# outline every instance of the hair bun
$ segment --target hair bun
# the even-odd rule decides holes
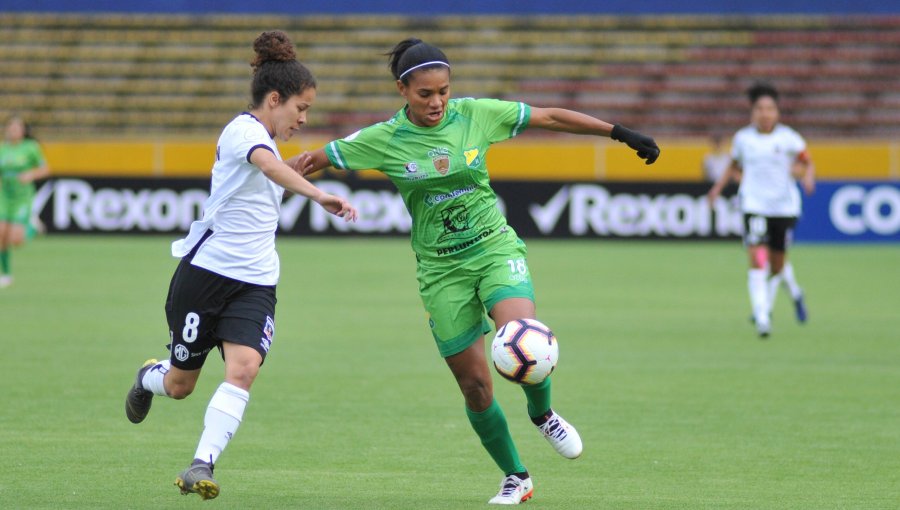
[[[259,35],[254,42],[253,47],[256,53],[256,57],[250,65],[254,68],[254,72],[261,66],[267,62],[286,62],[296,60],[296,53],[292,42],[286,33],[280,30],[265,31]]]

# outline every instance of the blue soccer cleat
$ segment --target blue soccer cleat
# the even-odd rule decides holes
[[[796,320],[800,323],[805,323],[808,318],[808,312],[805,303],[803,294],[802,294],[794,300],[795,312]]]

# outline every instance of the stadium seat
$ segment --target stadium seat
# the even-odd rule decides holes
[[[807,136],[899,136],[900,124],[900,16],[721,16],[717,15],[609,16],[338,16],[214,15],[26,14],[0,13],[0,63],[5,75],[0,83],[1,111],[33,110],[35,127],[59,137],[87,132],[103,135],[184,133],[207,137],[248,103],[252,40],[262,28],[279,27],[293,36],[299,58],[310,67],[319,82],[319,99],[311,126],[324,132],[342,134],[366,124],[386,119],[402,105],[383,56],[397,41],[414,34],[442,47],[453,61],[454,95],[522,100],[538,106],[567,107],[652,130],[658,136],[704,136],[712,130],[735,128],[747,122],[743,90],[755,79],[770,79],[782,90],[785,113]]]

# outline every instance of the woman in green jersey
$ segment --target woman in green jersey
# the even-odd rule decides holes
[[[10,259],[12,247],[24,244],[26,229],[30,223],[32,215],[32,205],[35,193],[34,181],[49,176],[49,170],[39,144],[30,134],[30,130],[24,120],[18,116],[14,116],[7,123],[5,140],[0,146],[0,288],[8,287],[13,281]]]
[[[526,247],[499,212],[496,195],[490,188],[485,156],[491,144],[514,137],[529,127],[578,134],[608,136],[625,143],[649,164],[656,160],[660,150],[651,138],[581,113],[557,108],[535,108],[523,103],[486,99],[450,99],[450,64],[443,51],[416,38],[401,41],[390,53],[390,68],[406,105],[389,120],[368,127],[293,160],[294,167],[304,175],[331,166],[343,169],[378,169],[395,183],[412,218],[411,242],[416,255],[420,292],[440,354],[444,357],[464,396],[467,416],[486,450],[504,473],[499,493],[488,502],[499,504],[517,504],[533,496],[533,484],[513,442],[503,412],[493,396],[492,380],[484,345],[484,335],[492,330],[485,316],[485,309],[497,328],[516,319],[535,318],[534,292],[526,261]],[[577,458],[583,450],[578,432],[551,408],[550,378],[539,384],[524,387],[529,417],[548,441],[564,457]]]

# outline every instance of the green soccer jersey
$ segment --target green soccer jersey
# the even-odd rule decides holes
[[[44,159],[39,144],[35,141],[27,138],[16,144],[0,143],[0,185],[5,193],[10,196],[18,195],[35,189],[33,184],[23,184],[18,181],[19,174],[36,167],[43,165]]]
[[[411,244],[418,257],[436,258],[464,254],[506,228],[506,220],[497,208],[497,198],[489,183],[489,177],[485,162],[490,145],[516,136],[527,126],[530,118],[530,107],[524,103],[485,99],[462,98],[449,100],[443,120],[435,127],[421,127],[410,122],[403,108],[389,120],[367,127],[343,139],[333,141],[326,146],[325,151],[331,163],[337,168],[351,170],[375,169],[384,173],[397,187],[412,218]]]

